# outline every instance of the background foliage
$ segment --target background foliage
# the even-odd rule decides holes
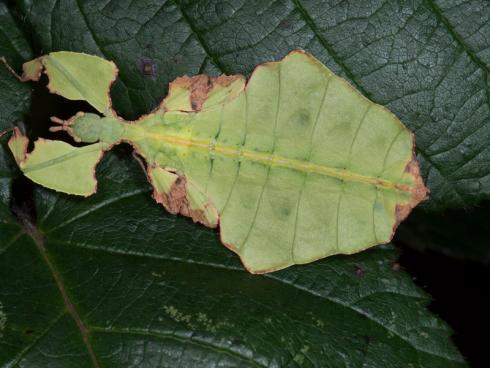
[[[252,276],[244,272],[235,256],[220,245],[217,234],[180,217],[170,216],[152,200],[143,174],[124,148],[107,155],[98,169],[99,193],[86,200],[38,188],[19,176],[5,151],[0,156],[0,363],[4,366],[114,366],[173,367],[178,360],[182,366],[359,367],[455,367],[467,365],[450,340],[450,329],[426,309],[429,298],[396,263],[397,252],[390,244],[348,257],[340,256],[264,276]],[[490,194],[490,85],[490,5],[484,1],[387,1],[343,2],[321,0],[221,1],[177,1],[24,0],[0,2],[0,52],[17,71],[23,61],[53,50],[70,50],[97,54],[118,64],[121,75],[112,92],[115,109],[128,120],[152,110],[166,94],[168,82],[183,74],[249,74],[256,64],[280,58],[295,47],[308,50],[375,102],[388,106],[416,134],[418,155],[432,197],[399,230],[397,241],[407,247],[428,248],[458,257],[487,263],[490,249],[481,227],[485,222]],[[0,68],[0,131],[14,124],[25,128],[31,138],[48,136],[49,115],[68,117],[87,106],[48,96],[42,86],[20,84],[5,68]],[[144,74],[143,65],[151,65],[154,73]]]

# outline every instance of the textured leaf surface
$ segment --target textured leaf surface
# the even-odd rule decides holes
[[[465,206],[490,197],[490,149],[486,143],[490,137],[489,74],[490,63],[488,34],[490,7],[486,1],[459,2],[438,0],[396,1],[377,1],[350,3],[324,0],[252,1],[169,1],[165,2],[146,0],[138,5],[133,3],[63,0],[23,1],[26,15],[35,28],[44,51],[71,50],[97,54],[113,61],[120,67],[121,82],[116,83],[113,95],[116,109],[132,119],[152,109],[165,95],[165,86],[179,75],[206,73],[249,74],[255,65],[282,57],[292,49],[302,48],[312,53],[333,70],[350,80],[370,99],[388,107],[416,134],[419,157],[425,181],[431,190],[430,207]]]
[[[23,115],[29,107],[31,95],[30,92],[31,88],[26,84],[20,83],[18,79],[0,61],[0,132],[1,132],[22,122]],[[2,1],[0,4],[0,56],[14,68],[20,68],[23,62],[32,58],[32,50],[19,29],[15,23],[6,5]]]
[[[134,122],[122,121],[111,108],[109,100],[102,110],[96,106],[108,96],[110,84],[115,77],[113,64],[100,58],[74,52],[54,52],[24,64],[24,71],[40,61],[48,77],[50,90],[70,99],[85,100],[98,110],[106,112],[104,117],[80,112],[67,121],[52,119],[61,125],[51,129],[67,131],[77,142],[94,143],[83,147],[75,147],[60,141],[37,140],[33,152],[26,154],[28,140],[17,131],[9,144],[22,171],[36,183],[70,194],[92,194],[95,190],[94,168],[105,147],[127,141],[146,162],[148,176],[154,188],[154,198],[173,214],[181,213],[210,227],[219,226],[222,243],[238,254],[248,270],[254,273],[270,272],[295,264],[306,263],[335,254],[352,254],[378,244],[390,242],[397,226],[426,195],[426,189],[420,177],[418,164],[414,157],[414,142],[412,133],[387,109],[366,99],[312,56],[302,51],[293,51],[281,60],[257,66],[247,83],[239,76],[222,76],[211,79],[205,75],[178,78],[170,87],[170,92],[158,109]],[[104,81],[91,87],[90,81]],[[90,69],[90,79],[82,77]]]
[[[24,114],[26,114],[30,106],[31,97],[30,90],[30,86],[22,83],[0,62],[0,134],[6,130],[18,125],[22,125]],[[0,5],[0,57],[4,57],[7,62],[15,68],[20,68],[23,62],[32,57],[31,49],[15,22],[6,5],[2,2]],[[11,190],[12,178],[16,172],[15,165],[8,150],[7,145],[8,135],[0,137],[0,223],[7,223],[11,224],[13,221],[9,208],[11,197]],[[8,242],[10,238],[5,227],[0,233],[3,241]],[[18,228],[18,226],[13,226],[13,228]]]
[[[234,256],[219,245],[218,235],[182,217],[171,216],[153,202],[146,179],[133,160],[109,153],[99,167],[100,186],[97,194],[89,198],[78,198],[40,189],[37,195],[39,231],[45,236],[35,243],[27,237],[21,237],[0,255],[0,298],[3,312],[7,317],[0,346],[0,362],[7,366],[24,366],[76,367],[93,366],[126,367],[130,364],[146,367],[174,367],[177,360],[185,367],[308,367],[343,366],[347,359],[352,366],[415,367],[461,367],[465,365],[448,339],[449,329],[426,311],[426,296],[416,288],[405,273],[392,268],[396,252],[390,247],[378,248],[350,257],[338,256],[317,263],[264,276],[247,274]]]

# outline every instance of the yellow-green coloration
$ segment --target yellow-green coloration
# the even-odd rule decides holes
[[[49,82],[48,87],[50,92],[62,95],[64,97],[71,100],[84,100],[91,104],[96,110],[105,115],[112,115],[111,102],[107,90],[116,77],[118,70],[114,63],[102,59],[95,56],[70,52],[56,52],[33,60],[24,64],[23,69],[24,73],[22,77],[23,80],[38,80],[43,69],[49,77]]]
[[[69,193],[87,195],[95,191],[93,172],[102,152],[120,142],[128,142],[145,161],[147,175],[154,189],[154,198],[172,213],[181,213],[210,227],[220,226],[221,241],[239,255],[247,269],[254,273],[268,272],[296,264],[309,262],[334,254],[350,254],[390,240],[397,225],[427,195],[413,151],[414,137],[395,116],[385,108],[370,101],[313,57],[301,51],[293,51],[280,61],[257,66],[248,82],[241,76],[210,78],[203,76],[177,78],[170,86],[169,94],[155,111],[131,123],[117,117],[110,105],[109,90],[116,73],[115,65],[97,57],[67,52],[48,54],[25,68],[24,80],[45,70],[49,78],[52,90],[65,97],[86,100],[104,116],[80,113],[67,121],[52,119],[61,125],[51,129],[67,131],[76,141],[92,144],[79,149],[62,143],[42,140],[31,154],[25,154],[27,139],[17,133],[10,146],[22,170],[35,181],[50,188]],[[77,171],[77,181],[68,178]],[[91,184],[83,183],[83,174]]]
[[[30,153],[26,153],[27,145],[28,142],[26,137],[22,136],[19,130],[15,129],[14,137],[9,141],[9,146],[19,166],[25,175],[33,181],[49,188],[68,193],[87,196],[96,192],[96,181],[94,173],[94,168],[101,158],[103,151],[104,143],[97,143],[78,148],[72,146],[64,142],[40,139],[35,142],[34,150]]]

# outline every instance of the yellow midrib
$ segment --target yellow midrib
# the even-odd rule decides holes
[[[331,168],[302,160],[292,159],[273,154],[233,148],[228,146],[220,145],[204,140],[188,139],[172,135],[146,131],[142,134],[147,138],[175,145],[195,148],[202,151],[218,153],[236,159],[245,159],[263,164],[293,169],[298,171],[315,173],[346,181],[351,181],[364,183],[399,192],[411,192],[412,188],[408,185],[404,184],[398,184],[388,180],[370,176],[354,173],[343,169]]]

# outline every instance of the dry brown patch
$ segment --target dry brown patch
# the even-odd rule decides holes
[[[169,89],[170,91],[169,95],[172,95],[172,88],[182,88],[190,91],[190,104],[193,111],[201,111],[204,104],[208,97],[209,93],[214,87],[215,85],[228,86],[234,81],[243,79],[242,75],[232,75],[234,76],[221,75],[217,77],[210,77],[206,75],[197,75],[195,76],[184,76],[176,78],[170,85]]]
[[[168,212],[175,215],[180,214],[192,218],[193,222],[198,222],[210,228],[215,228],[218,224],[211,224],[206,217],[205,212],[199,209],[192,209],[187,198],[187,180],[185,176],[179,176],[172,185],[168,193],[164,193],[158,192],[155,186],[154,187],[153,197],[157,203],[162,204]],[[209,206],[212,204],[208,204],[205,206]]]
[[[419,164],[416,158],[415,153],[413,153],[412,160],[406,165],[405,171],[413,176],[415,185],[413,187],[410,191],[411,193],[411,197],[409,202],[405,204],[401,205],[397,205],[395,209],[395,223],[393,227],[391,236],[393,236],[397,228],[402,221],[409,215],[413,208],[417,206],[420,202],[428,198],[429,189],[425,186],[420,173],[420,169]]]

